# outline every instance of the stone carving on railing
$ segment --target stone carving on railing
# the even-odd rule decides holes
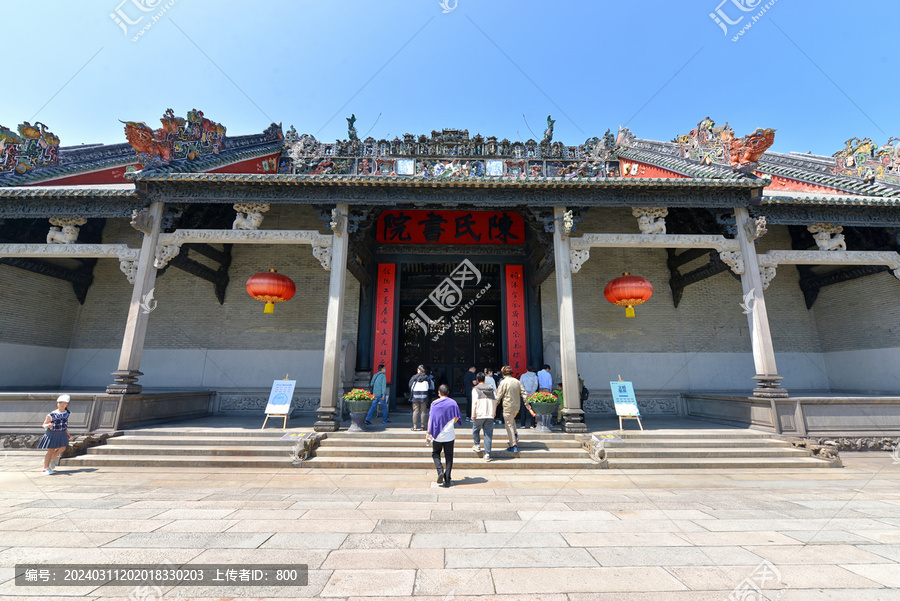
[[[47,244],[72,244],[76,243],[80,231],[80,227],[87,223],[86,218],[49,218],[51,226],[47,236]]]
[[[821,444],[813,442],[809,440],[793,440],[792,445],[797,448],[802,448],[807,450],[811,456],[826,460],[832,463],[837,467],[842,467],[842,462],[839,456],[839,446],[835,441],[828,440]]]
[[[292,463],[292,467],[299,467],[303,461],[309,459],[322,440],[327,437],[324,433],[311,432],[304,435],[291,450]]]
[[[234,230],[258,230],[264,218],[264,213],[270,210],[270,205],[266,203],[235,203],[233,207],[237,213],[232,228]]]
[[[843,227],[828,223],[819,223],[807,227],[808,231],[812,234],[817,246],[820,251],[846,251],[847,249],[844,235],[842,233]]]
[[[642,234],[655,235],[664,235],[667,233],[665,219],[669,210],[665,207],[650,207],[644,208],[640,207],[636,207],[631,209],[633,215],[638,221],[638,225]]]
[[[608,468],[608,461],[607,452],[605,446],[605,440],[597,438],[593,436],[582,436],[582,446],[590,455],[591,459],[599,463],[601,467]]]

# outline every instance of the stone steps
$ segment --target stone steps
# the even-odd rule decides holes
[[[637,432],[619,432],[615,438],[604,439],[607,466],[592,460],[582,445],[583,437],[557,431],[544,433],[521,429],[518,454],[505,451],[507,440],[504,428],[496,427],[491,463],[483,461],[483,454],[472,451],[471,429],[467,424],[458,427],[454,461],[455,467],[463,469],[593,469],[603,467],[614,469],[794,468],[831,467],[832,463],[808,456],[808,451],[795,448],[787,441],[772,435],[741,430],[676,430]],[[217,467],[287,468],[292,466],[291,452],[297,440],[282,440],[285,430],[228,430],[204,429],[195,431],[155,427],[108,439],[105,444],[89,448],[86,454],[62,460],[60,466]],[[430,447],[424,440],[424,433],[396,427],[355,433],[344,431],[328,433],[310,458],[303,462],[302,467],[313,468],[419,469],[434,470]]]

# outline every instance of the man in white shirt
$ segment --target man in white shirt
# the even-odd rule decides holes
[[[485,440],[484,453],[484,460],[487,462],[491,461],[491,447],[493,434],[494,418],[497,402],[493,387],[486,383],[486,376],[482,371],[476,374],[477,385],[472,390],[471,408],[471,415],[473,422],[473,450],[477,453],[481,452],[480,439],[480,434],[483,430]]]
[[[538,375],[531,369],[529,369],[521,376],[520,381],[526,394],[526,399],[535,393],[539,388]],[[530,406],[526,400],[525,405],[521,411],[521,428],[526,429],[529,418],[531,418],[532,426],[536,426],[536,418],[529,412]]]
[[[543,392],[551,392],[553,387],[553,383],[550,366],[545,363],[537,374],[538,380],[538,391]]]

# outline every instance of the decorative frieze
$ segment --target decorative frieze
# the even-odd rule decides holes
[[[51,257],[66,258],[116,258],[120,260],[137,260],[140,253],[139,249],[129,247],[124,244],[50,244],[12,243],[0,243],[0,256],[7,257],[24,257],[47,258]]]
[[[315,258],[320,261],[321,266],[327,271],[331,271],[332,251],[332,246],[313,246],[312,251]]]
[[[138,261],[134,260],[124,260],[120,262],[120,270],[125,274],[127,279],[129,283],[133,285],[135,282],[138,266]]]
[[[155,269],[162,269],[175,257],[180,253],[180,247],[173,245],[158,245],[155,250],[154,265]]]
[[[826,252],[818,250],[771,250],[758,256],[760,266],[773,267],[783,264],[824,265],[886,265],[899,280],[900,278],[900,253],[892,251],[855,251],[837,250]]]
[[[738,241],[719,235],[685,234],[659,234],[651,236],[640,234],[585,234],[579,237],[570,239],[570,248],[575,249],[587,249],[595,247],[631,247],[654,248],[711,248],[720,252],[727,251],[739,251]]]
[[[638,407],[643,415],[675,415],[679,414],[677,398],[652,397],[654,398],[637,398]],[[587,413],[593,413],[611,415],[615,415],[615,411],[614,404],[611,398],[595,397],[591,397],[583,403],[583,410]]]
[[[256,395],[219,393],[219,411],[242,411],[263,412],[268,402],[268,395],[264,394]],[[291,413],[296,412],[306,412],[310,413],[315,412],[319,405],[319,397],[295,395],[292,399],[291,404]]]
[[[642,234],[655,235],[666,235],[666,227],[665,218],[668,214],[668,209],[665,207],[635,207],[631,209],[633,215],[638,221],[638,225]]]

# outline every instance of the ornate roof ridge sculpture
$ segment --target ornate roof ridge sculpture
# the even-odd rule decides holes
[[[143,122],[123,121],[128,142],[136,151],[138,161],[144,166],[163,166],[175,160],[193,160],[208,154],[219,154],[225,147],[226,127],[207,118],[203,112],[193,109],[187,113],[187,118],[182,118],[175,115],[173,109],[169,108],[160,119],[162,127],[154,130]]]
[[[494,136],[470,135],[469,129],[452,129],[432,130],[431,135],[406,133],[391,140],[368,137],[361,141],[356,134],[354,114],[348,120],[348,138],[330,143],[320,141],[310,134],[299,134],[293,126],[285,133],[285,153],[287,161],[281,172],[305,175],[353,175],[412,176],[435,178],[498,176],[527,177],[609,177],[618,175],[618,166],[614,164],[618,147],[617,137],[608,130],[602,138],[594,137],[577,146],[568,146],[560,142],[552,142],[554,120],[548,114],[547,127],[540,143],[532,139],[512,141]],[[634,139],[627,129],[620,128],[619,139]]]
[[[699,122],[697,126],[688,133],[677,137],[671,141],[679,145],[682,157],[708,164],[712,163],[727,164],[737,170],[748,173],[757,167],[761,156],[774,142],[775,128],[758,128],[752,133],[740,138],[735,138],[733,129],[727,123],[723,126],[716,126],[714,121],[708,116]]]
[[[13,173],[21,175],[40,167],[55,166],[59,163],[59,154],[60,138],[48,130],[46,125],[41,122],[36,122],[33,126],[26,120],[17,127],[18,134],[0,124],[0,174]]]

